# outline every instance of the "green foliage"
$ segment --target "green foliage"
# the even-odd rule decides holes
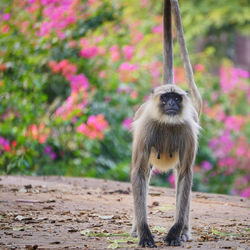
[[[21,1],[14,0],[0,2],[0,55],[0,174],[9,174],[67,175],[109,178],[120,180],[128,180],[131,154],[131,136],[129,125],[134,112],[145,99],[151,88],[162,83],[162,1],[147,1],[92,1],[76,0],[61,2],[43,0]],[[249,73],[233,67],[229,60],[236,32],[246,33],[249,28],[249,5],[247,0],[235,1],[180,1],[182,19],[191,60],[194,66],[195,78],[204,100],[204,113],[201,118],[202,131],[200,138],[200,144],[195,171],[194,190],[227,193],[245,192],[248,180],[246,176],[247,156],[247,148],[250,131],[247,125],[247,88]],[[178,85],[186,87],[184,73],[179,55],[178,44],[174,41],[175,63],[175,78]],[[155,175],[152,182],[157,185],[166,185],[166,179],[173,180],[170,174]],[[216,138],[228,144],[232,142],[236,145],[226,151]],[[197,43],[202,40],[204,44],[201,52],[196,53]],[[215,70],[221,70],[220,74],[214,75]],[[231,123],[239,124],[235,128]]]

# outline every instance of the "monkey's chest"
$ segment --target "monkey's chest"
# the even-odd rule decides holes
[[[160,153],[156,151],[155,148],[152,148],[150,154],[149,161],[151,165],[152,165],[159,170],[164,171],[168,171],[168,170],[173,168],[178,164],[179,160],[179,153],[177,152],[171,153],[173,154],[165,153]]]

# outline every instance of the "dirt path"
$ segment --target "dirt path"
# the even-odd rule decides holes
[[[92,179],[55,177],[34,177],[0,176],[0,249],[61,249],[65,248],[72,249],[105,249],[109,248],[138,249],[136,239],[127,236],[131,229],[132,197],[129,183],[125,183]],[[158,249],[250,249],[250,201],[239,197],[198,193],[192,195],[191,215],[193,241],[184,243],[182,247],[166,247],[162,239],[166,232],[172,226],[175,206],[174,191],[170,189],[151,187],[148,200],[149,223],[155,238]]]

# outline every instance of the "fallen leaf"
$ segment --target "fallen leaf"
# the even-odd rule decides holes
[[[26,185],[24,185],[25,189],[31,189],[32,187],[32,185],[30,184]]]
[[[171,205],[165,205],[163,206],[162,206],[158,208],[157,209],[162,212],[164,212],[175,209],[175,206]]]
[[[114,242],[107,247],[109,249],[117,249],[119,246],[118,242]]]
[[[160,196],[161,194],[161,192],[151,192],[153,191],[149,192],[149,195],[154,196]]]
[[[104,220],[109,220],[114,218],[114,215],[109,215],[111,216],[100,216],[98,217]]]
[[[15,220],[21,221],[26,220],[32,220],[32,218],[30,217],[25,217],[21,215],[19,215],[15,217]]]
[[[15,227],[14,226],[13,231],[24,231],[24,227]]]
[[[55,242],[51,242],[50,244],[60,244],[60,241],[53,241]]]
[[[161,233],[166,233],[167,231],[167,229],[163,227],[157,226],[156,226],[151,230],[154,231]]]

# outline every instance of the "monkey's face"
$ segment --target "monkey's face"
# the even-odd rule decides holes
[[[160,101],[159,105],[161,110],[163,114],[165,114],[169,116],[174,116],[179,114],[182,109],[182,102],[183,98],[182,95],[178,94],[174,92],[166,92],[168,93],[161,94],[160,97]]]

